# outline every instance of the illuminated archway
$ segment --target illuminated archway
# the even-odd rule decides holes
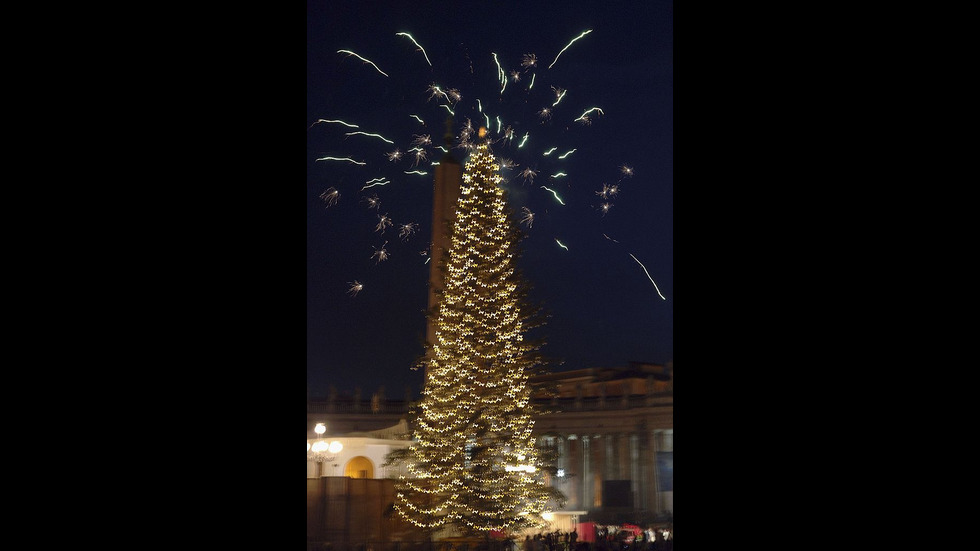
[[[350,460],[344,467],[344,476],[354,478],[365,478],[370,479],[374,478],[374,467],[372,462],[367,457],[361,456],[357,456]]]

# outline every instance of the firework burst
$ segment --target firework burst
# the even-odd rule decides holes
[[[348,293],[354,298],[363,288],[363,284],[356,280],[349,283]]]
[[[371,256],[371,258],[375,258],[377,264],[386,260],[389,258],[389,254],[386,248],[385,248],[388,242],[387,240],[380,248],[375,248],[375,252]]]
[[[327,208],[336,205],[338,201],[340,196],[340,192],[333,187],[331,187],[326,190],[320,194],[320,198],[325,204]]]

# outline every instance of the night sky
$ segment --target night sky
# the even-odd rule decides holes
[[[431,234],[433,161],[440,159],[448,104],[455,112],[454,134],[468,118],[476,128],[490,116],[492,138],[501,138],[496,125],[513,128],[513,139],[494,143],[493,152],[517,166],[501,171],[518,221],[526,208],[534,213],[533,223],[520,225],[529,236],[521,242],[521,268],[532,289],[531,299],[551,315],[547,324],[528,335],[545,340],[544,353],[557,360],[553,370],[627,366],[631,361],[663,363],[673,360],[673,16],[671,0],[648,2],[442,2],[438,3],[308,2],[307,115],[307,381],[310,396],[326,396],[329,384],[345,395],[359,386],[366,397],[383,385],[389,397],[403,397],[407,385],[417,397],[422,385],[422,373],[411,369],[423,352],[429,271],[426,252]],[[415,163],[410,150],[414,136],[429,135],[428,159]],[[460,92],[461,100],[451,103],[429,91],[432,84]],[[387,215],[394,225],[378,232],[379,215]],[[330,188],[340,193],[331,205],[320,196]],[[536,67],[521,66],[526,53],[537,56]],[[604,185],[619,187],[615,196],[600,197]],[[416,224],[416,232],[400,237],[402,224]],[[506,88],[500,82],[494,54],[507,77]],[[530,183],[520,173],[528,167],[538,173]],[[594,107],[589,125],[575,120]],[[376,177],[391,183],[361,189]],[[386,156],[397,148],[405,155],[396,162]],[[369,208],[364,198],[377,196],[379,208]],[[329,156],[364,162],[316,161]],[[466,151],[453,148],[454,157],[463,164]],[[550,120],[538,116],[545,106],[553,110]],[[357,129],[337,123],[315,123],[321,119],[345,121]],[[349,289],[355,280],[364,286],[356,295]],[[375,252],[383,249],[389,257],[381,262]],[[553,87],[567,91],[560,101]],[[371,63],[337,50],[352,51]],[[555,190],[565,205],[541,185]],[[405,174],[416,169],[427,175]]]

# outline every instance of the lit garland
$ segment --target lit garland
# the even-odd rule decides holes
[[[510,531],[544,526],[541,514],[557,494],[544,483],[543,462],[535,446],[529,369],[535,366],[537,345],[524,341],[527,313],[523,306],[524,292],[516,270],[517,229],[511,218],[499,173],[500,165],[484,140],[474,148],[466,163],[445,266],[445,283],[435,315],[435,338],[430,356],[413,445],[409,448],[408,475],[400,478],[394,506],[399,515],[416,526],[431,529],[452,525],[470,534],[485,530]]]

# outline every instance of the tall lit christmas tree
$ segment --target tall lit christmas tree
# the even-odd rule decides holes
[[[550,503],[562,506],[565,497],[544,482],[550,463],[536,447],[532,433],[535,411],[529,377],[543,367],[537,344],[524,338],[537,313],[528,307],[526,286],[517,270],[519,230],[513,219],[499,173],[500,167],[481,131],[481,138],[466,161],[457,209],[451,232],[451,243],[444,261],[444,288],[434,312],[435,338],[427,357],[426,378],[414,431],[414,443],[403,456],[410,474],[399,481],[395,509],[402,517],[417,526],[429,529],[452,528],[464,536],[492,531],[518,531],[543,525],[541,514]]]

